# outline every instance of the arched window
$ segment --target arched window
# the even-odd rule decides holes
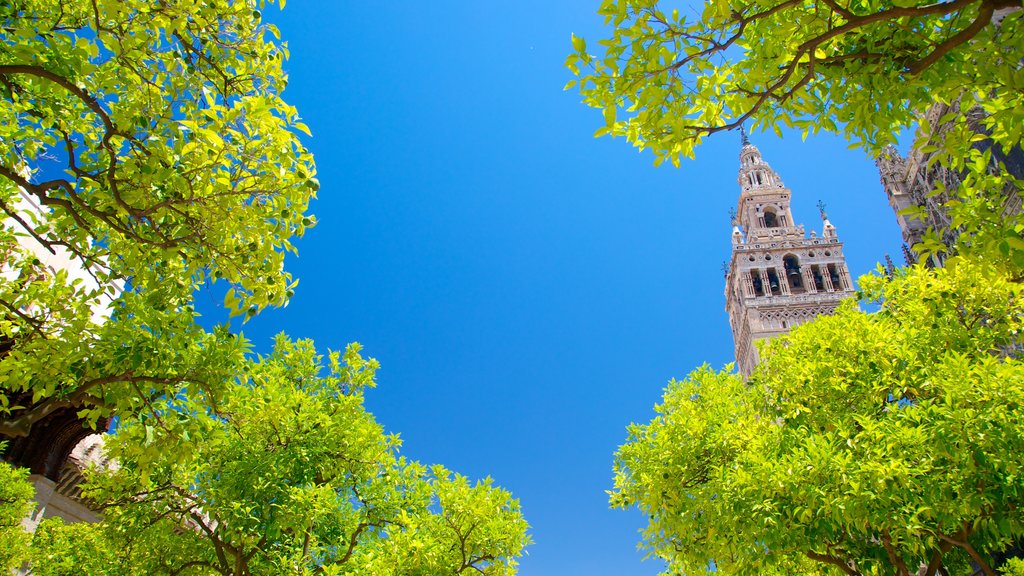
[[[813,277],[816,290],[820,292],[825,290],[825,287],[822,273],[819,266],[812,266],[812,277]]]
[[[781,294],[781,289],[778,277],[774,268],[769,268],[767,272],[768,279],[769,283],[769,287],[771,294],[776,296]]]
[[[835,265],[833,264],[828,264],[827,269],[830,279],[835,290],[841,290],[845,289],[839,275]]]
[[[764,215],[764,222],[766,227],[770,228],[779,227],[777,216],[774,211],[770,210],[765,210]]]
[[[793,293],[800,293],[804,291],[801,269],[798,258],[794,254],[788,254],[783,259],[784,267],[786,278]]]

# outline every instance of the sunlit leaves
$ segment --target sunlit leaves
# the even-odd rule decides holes
[[[490,576],[514,575],[517,558],[529,541],[517,501],[487,480],[475,484],[438,466],[429,468],[397,456],[398,436],[386,433],[363,406],[363,391],[372,385],[377,363],[360,355],[358,345],[322,358],[308,341],[294,342],[279,336],[273,354],[241,365],[237,381],[227,386],[215,405],[204,399],[181,396],[160,401],[155,411],[124,422],[117,435],[109,439],[108,447],[119,466],[92,474],[87,495],[105,508],[104,530],[118,546],[118,561],[133,573],[174,574],[184,566],[203,564],[218,574],[365,574],[382,575],[480,573]]]
[[[35,491],[27,479],[27,471],[14,468],[5,462],[0,462],[0,570],[9,572],[19,568],[28,558],[30,536],[24,529],[22,521],[34,507],[33,496]]]
[[[643,545],[651,554],[667,560],[670,572],[697,573],[713,565],[723,574],[817,573],[839,563],[859,574],[900,574],[902,564],[915,570],[937,558],[954,574],[973,550],[984,557],[1024,534],[1020,475],[1024,468],[1024,372],[1017,358],[1024,321],[1024,293],[1000,266],[960,257],[941,270],[915,268],[890,277],[872,276],[861,278],[862,298],[879,304],[879,311],[868,315],[847,302],[833,316],[823,316],[769,342],[762,350],[762,364],[746,383],[736,374],[701,368],[681,382],[671,382],[652,422],[630,428],[630,439],[617,454],[613,506],[641,508],[650,518]]]
[[[575,35],[566,65],[579,79],[577,86],[585,104],[604,110],[614,106],[631,111],[603,134],[622,135],[639,148],[653,150],[657,161],[689,157],[708,134],[747,122],[757,129],[792,127],[809,134],[822,129],[842,132],[850,139],[877,150],[933,102],[955,100],[965,88],[975,91],[996,114],[1021,109],[1021,74],[1016,64],[1024,56],[1019,5],[1004,4],[1009,13],[998,27],[989,23],[991,3],[963,1],[938,4],[923,1],[877,2],[707,0],[697,11],[668,9],[662,2],[647,0],[607,0],[598,7],[611,36],[589,44]],[[997,141],[1012,144],[1020,141],[1019,123],[1005,134],[997,131]],[[970,35],[957,35],[970,27]]]
[[[3,32],[0,36],[0,207],[5,217],[0,244],[6,256],[0,281],[0,337],[13,346],[0,360],[0,434],[22,435],[55,403],[66,403],[93,424],[112,413],[132,414],[152,398],[184,388],[215,387],[246,344],[224,332],[208,334],[196,327],[191,299],[198,288],[216,280],[229,284],[225,307],[245,321],[266,307],[285,305],[298,283],[284,268],[285,254],[295,252],[294,240],[315,224],[307,209],[319,186],[312,157],[299,138],[310,131],[282,96],[287,80],[282,65],[288,54],[274,27],[261,21],[262,2],[115,1],[77,2],[33,0],[0,5]]]

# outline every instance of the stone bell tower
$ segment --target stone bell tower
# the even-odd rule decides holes
[[[795,326],[819,315],[831,313],[841,299],[853,293],[853,286],[836,231],[819,203],[823,225],[820,236],[813,231],[807,236],[802,225],[795,225],[791,210],[791,191],[785,187],[779,175],[763,160],[759,151],[741,130],[742,142],[738,180],[741,190],[736,210],[733,214],[732,253],[726,276],[725,296],[735,347],[736,362],[742,375],[750,375],[759,360],[754,342],[784,333]]]

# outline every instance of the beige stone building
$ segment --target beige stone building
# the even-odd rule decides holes
[[[819,236],[814,230],[807,236],[803,225],[796,224],[791,211],[791,193],[777,173],[762,159],[760,151],[743,134],[738,181],[741,191],[734,216],[731,258],[726,276],[725,297],[735,348],[736,363],[742,375],[750,375],[759,359],[755,342],[778,335],[820,314],[831,313],[842,299],[852,294],[854,288],[846,265],[842,244],[822,208],[823,227]]]
[[[942,266],[948,256],[961,232],[953,223],[946,204],[961,184],[961,175],[936,160],[936,153],[931,146],[914,147],[905,158],[892,146],[887,147],[876,160],[881,181],[902,233],[904,244],[904,256],[908,265],[918,262],[918,255],[909,249],[920,242],[929,228],[936,231],[940,240],[950,250],[931,255],[926,263],[932,266]],[[979,150],[991,149],[992,159],[988,169],[991,174],[1006,173],[1016,178],[1024,178],[1024,151],[1019,147],[1006,152],[993,145],[991,140],[983,139],[972,145]],[[951,114],[959,113],[959,104],[934,104],[921,116],[920,124],[931,137],[927,144],[942,142],[954,124],[952,120],[942,121]],[[1007,184],[1003,190],[1002,209],[1005,215],[1021,213],[1022,208],[1021,193],[1011,184]],[[966,112],[968,124],[975,133],[985,135],[986,131],[983,124],[984,113],[978,106]]]

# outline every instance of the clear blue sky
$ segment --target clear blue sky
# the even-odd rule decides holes
[[[635,152],[625,141],[590,137],[602,121],[600,111],[584,108],[575,92],[561,91],[571,76],[561,65],[570,48],[570,31],[594,41],[602,33],[596,0],[565,2],[320,2],[292,0],[283,12],[266,11],[290,45],[288,102],[297,106],[314,133],[308,143],[317,160],[322,188],[313,209],[320,222],[299,244],[300,256],[288,265],[302,283],[288,308],[268,311],[242,328],[260,350],[267,350],[274,332],[312,338],[325,350],[357,341],[382,364],[378,387],[368,393],[369,408],[389,430],[402,434],[404,455],[479,478],[489,475],[520,499],[535,542],[520,565],[523,576],[594,576],[655,575],[661,566],[636,552],[641,514],[607,509],[613,454],[630,422],[647,422],[666,382],[706,362],[719,367],[732,360],[732,343],[724,310],[722,263],[730,254],[728,211],[737,199],[738,134],[717,135],[680,169],[652,167],[652,156]],[[872,162],[833,137],[804,141],[789,132],[784,140],[758,133],[750,137],[793,191],[795,219],[821,230],[815,202],[823,199],[845,245],[852,275],[872,269],[887,251],[899,262],[899,234]],[[200,295],[207,307],[220,301],[213,293]]]

